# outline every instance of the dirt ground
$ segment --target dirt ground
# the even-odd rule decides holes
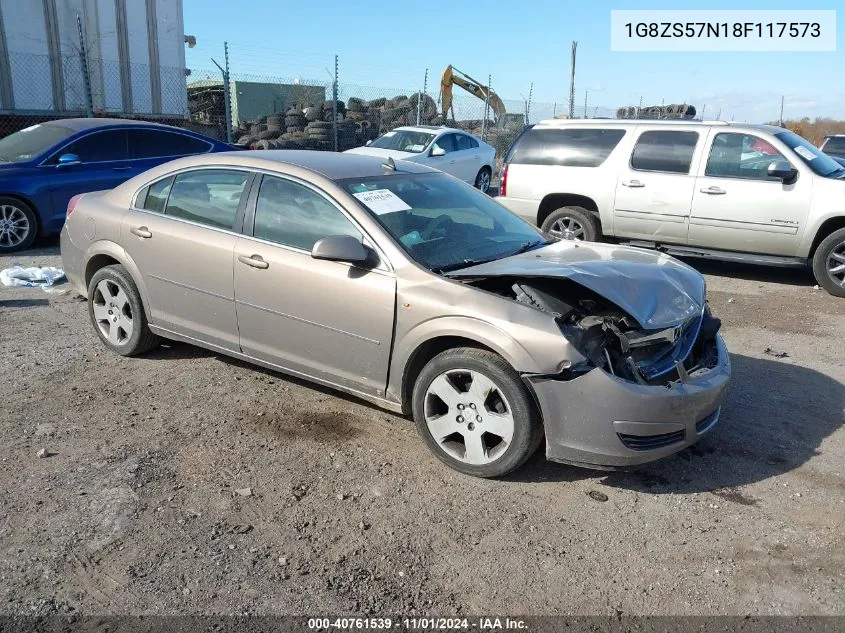
[[[732,355],[734,378],[721,421],[708,438],[684,453],[633,473],[599,473],[546,462],[540,453],[512,477],[495,481],[476,480],[449,470],[426,451],[411,422],[339,394],[186,345],[173,344],[138,359],[125,359],[109,353],[95,338],[84,303],[70,292],[49,294],[37,289],[0,287],[0,509],[0,614],[150,614],[154,613],[413,614],[845,614],[845,302],[814,288],[808,275],[771,269],[705,264],[710,300]],[[0,268],[19,264],[61,265],[55,240],[23,254],[0,257]],[[591,490],[606,494],[606,503],[589,497]]]

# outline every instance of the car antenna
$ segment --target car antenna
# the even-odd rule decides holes
[[[382,167],[391,171],[396,171],[396,166],[394,161],[392,157],[388,157],[386,161],[382,164]]]

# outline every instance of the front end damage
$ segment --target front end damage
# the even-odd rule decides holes
[[[706,303],[685,301],[674,322],[666,310],[657,328],[653,319],[644,328],[642,313],[639,320],[611,301],[572,279],[498,275],[463,278],[464,282],[550,314],[563,335],[577,352],[560,373],[551,375],[523,375],[536,397],[544,420],[548,459],[596,468],[628,467],[662,458],[694,443],[712,428],[717,420],[730,373],[728,354],[718,333],[720,321],[712,316]],[[642,292],[650,292],[645,284]]]

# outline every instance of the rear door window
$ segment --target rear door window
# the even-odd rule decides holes
[[[462,134],[457,135],[457,149],[458,151],[474,149],[478,147],[478,144],[472,137]]]
[[[443,149],[447,153],[456,151],[455,134],[445,134],[437,139],[431,148],[439,148]]]
[[[626,133],[625,129],[609,128],[578,128],[554,129],[532,128],[523,135],[511,150],[508,162],[515,164],[591,167],[596,167],[602,164],[615,148]]]
[[[209,169],[186,172],[176,176],[167,198],[165,215],[183,219],[222,229],[233,229],[237,212],[249,176],[246,172],[231,170]]]
[[[162,214],[165,210],[166,204],[174,178],[172,176],[156,182],[146,188],[139,193],[136,200],[136,205],[140,208]]]
[[[129,137],[131,153],[133,158],[140,159],[179,156],[208,152],[212,147],[210,143],[180,133],[154,129],[134,129],[129,131]]]
[[[698,132],[667,130],[644,131],[639,137],[633,150],[630,162],[631,168],[635,170],[688,174],[699,136]]]

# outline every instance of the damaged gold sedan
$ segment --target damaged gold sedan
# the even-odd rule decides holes
[[[393,411],[412,414],[424,441],[438,458],[458,471],[481,477],[501,476],[521,466],[544,441],[547,459],[597,468],[628,467],[670,455],[697,441],[717,423],[730,373],[728,355],[706,303],[704,278],[687,265],[662,254],[625,247],[549,239],[485,195],[451,177],[419,165],[364,156],[311,152],[273,151],[208,155],[177,160],[149,171],[108,192],[89,193],[71,201],[61,243],[66,273],[75,288],[88,298],[90,319],[104,346],[129,357],[152,349],[163,338],[185,341],[356,395]]]

